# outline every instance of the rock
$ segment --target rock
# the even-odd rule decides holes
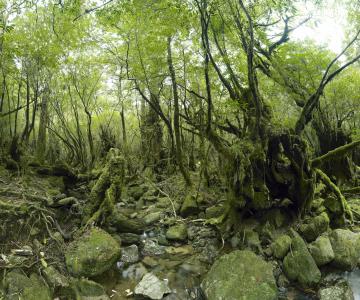
[[[39,277],[39,276],[35,274],[31,274],[29,278],[21,273],[15,270],[8,273],[5,278],[4,283],[5,292],[6,296],[5,299],[10,300],[52,300],[51,294],[49,289]]]
[[[139,186],[135,186],[129,187],[128,191],[128,195],[131,197],[132,197],[137,201],[148,189],[149,188],[145,185],[141,185]]]
[[[279,228],[283,226],[287,223],[289,219],[288,215],[281,210],[281,209],[276,208],[266,211],[262,219],[264,222],[269,221],[275,228]]]
[[[284,259],[283,264],[284,270],[287,276],[291,280],[298,281],[303,287],[307,287],[316,285],[321,279],[321,274],[313,258],[310,254],[307,248],[305,241],[301,238],[299,234],[292,230],[292,234],[293,236],[291,244],[291,250]]]
[[[127,217],[122,213],[121,212],[119,207],[115,207],[112,214],[107,218],[108,226],[113,227],[119,232],[126,233],[133,233],[140,234],[145,230],[146,226],[145,221],[142,219],[131,219]]]
[[[195,196],[188,194],[185,198],[182,204],[180,211],[181,216],[186,217],[190,216],[191,215],[195,215],[199,213],[199,209]]]
[[[55,290],[67,289],[70,285],[70,284],[67,278],[63,275],[56,269],[52,266],[48,266],[50,267],[45,268],[42,272],[49,286]]]
[[[166,234],[166,238],[169,240],[173,240],[184,241],[186,240],[188,236],[187,232],[187,228],[186,224],[182,223],[177,225],[172,226],[167,230]]]
[[[101,229],[95,227],[86,232],[83,236],[71,243],[65,253],[65,259],[67,268],[70,273],[75,276],[84,276],[89,277],[98,275],[109,269],[114,265],[120,254],[120,247],[117,241],[109,234]]]
[[[148,272],[145,266],[141,263],[137,263],[130,266],[122,272],[122,276],[124,279],[128,279],[138,281]]]
[[[157,242],[150,239],[147,239],[143,241],[144,245],[142,251],[142,255],[145,256],[154,256],[161,255],[165,253],[165,248],[164,246],[160,246]]]
[[[150,225],[154,223],[159,221],[161,219],[162,213],[163,212],[159,211],[157,212],[149,213],[149,214],[145,216],[144,220],[145,220],[146,225]]]
[[[325,287],[319,289],[319,300],[354,300],[354,296],[350,286],[348,282],[344,279],[339,279],[335,284],[331,286]]]
[[[356,266],[360,257],[360,235],[349,230],[341,229],[335,229],[330,235],[330,240],[335,256],[332,264],[336,267],[342,270],[353,270]]]
[[[284,235],[279,236],[270,246],[272,251],[273,256],[279,259],[282,259],[288,252],[289,251],[292,240],[290,236],[284,234]]]
[[[240,241],[243,242],[243,246],[248,248],[258,253],[262,251],[261,244],[258,233],[251,229],[248,228],[241,232],[240,237]]]
[[[136,295],[141,295],[155,300],[160,299],[162,299],[165,293],[166,294],[171,293],[171,291],[167,284],[163,281],[162,281],[153,274],[152,273],[148,273],[144,275],[144,276],[137,286],[136,286],[134,291]]]
[[[119,236],[122,245],[126,245],[137,244],[137,246],[140,242],[140,236],[136,234],[132,233],[120,233]]]
[[[215,218],[219,217],[224,214],[224,207],[222,206],[210,206],[212,207],[208,207],[205,211],[205,215],[207,219]]]
[[[99,284],[93,281],[85,279],[77,279],[72,281],[72,286],[76,296],[76,299],[87,300],[110,300],[109,295],[108,297],[103,287]]]
[[[330,240],[327,236],[319,236],[313,243],[309,245],[309,250],[316,263],[318,266],[322,266],[326,264],[331,262],[334,258],[335,257],[334,252],[331,245]]]
[[[201,287],[207,300],[221,300],[219,299],[234,300],[242,299],[251,300],[272,300],[277,299],[277,288],[271,265],[252,252],[247,250],[242,251],[238,250],[217,259],[202,282]]]
[[[309,242],[313,241],[320,235],[328,230],[330,221],[328,216],[326,212],[324,212],[319,215],[311,219],[309,223],[300,225],[300,231],[305,240]]]
[[[135,245],[131,245],[131,246],[124,248],[121,249],[121,261],[128,264],[135,263],[139,261],[139,254],[138,247]]]

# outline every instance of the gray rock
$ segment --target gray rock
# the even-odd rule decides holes
[[[319,300],[354,300],[354,296],[350,286],[348,282],[344,279],[339,279],[334,285],[325,287],[319,289]]]
[[[167,230],[166,234],[166,238],[169,240],[175,240],[182,241],[186,240],[188,236],[186,224],[182,223],[177,225],[172,226]]]
[[[161,219],[162,213],[161,211],[157,211],[159,212],[148,213],[150,214],[146,215],[144,219],[146,224],[149,225],[150,225],[157,222]]]
[[[134,291],[136,295],[141,295],[149,298],[155,300],[162,299],[165,293],[166,294],[171,293],[171,291],[167,284],[163,281],[162,281],[153,274],[152,273],[148,273],[144,275],[144,276],[137,286],[136,286]]]
[[[334,266],[342,270],[353,270],[356,266],[360,257],[360,234],[352,232],[353,231],[342,229],[335,229],[330,235],[330,240],[335,257],[332,263]]]
[[[316,285],[321,279],[321,274],[313,258],[309,252],[306,244],[299,234],[292,230],[292,237],[291,250],[284,259],[283,264],[284,269],[285,273],[290,280],[294,280],[299,282],[303,287],[307,287]]]
[[[65,253],[65,260],[68,271],[73,275],[77,277],[85,276],[89,277],[101,274],[111,268],[115,263],[119,257],[120,253],[120,247],[118,242],[113,237],[103,230],[95,227],[86,232],[78,239],[72,242],[68,247]]]
[[[122,271],[122,277],[126,279],[134,280],[138,281],[148,272],[145,266],[141,263],[137,263],[128,267],[128,268]]]
[[[309,245],[309,250],[316,263],[318,266],[322,266],[326,264],[331,262],[334,258],[335,257],[334,252],[331,245],[330,239],[326,236],[319,236],[314,242]]]
[[[261,258],[252,252],[247,250],[241,251],[238,250],[217,259],[202,282],[201,287],[207,300],[236,300],[240,299],[253,300],[273,300],[277,299],[277,288],[271,264],[267,263]]]
[[[165,247],[160,245],[155,241],[150,239],[147,239],[143,241],[143,245],[142,254],[144,256],[154,256],[161,255],[165,253]]]
[[[276,258],[280,259],[284,258],[284,257],[288,252],[289,251],[292,240],[290,236],[284,234],[284,235],[279,236],[270,246],[273,254]]]
[[[128,264],[135,263],[139,261],[139,253],[138,248],[136,245],[132,245],[128,247],[126,247],[121,249],[121,261]]]

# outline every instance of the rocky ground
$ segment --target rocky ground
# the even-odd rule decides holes
[[[22,299],[26,300],[57,299],[168,299],[250,300],[267,299],[353,299],[353,293],[342,272],[357,269],[360,257],[360,235],[357,225],[360,214],[359,198],[350,201],[354,213],[355,223],[338,229],[341,220],[335,216],[341,209],[334,198],[321,196],[321,187],[309,213],[302,223],[294,221],[286,210],[286,198],[279,207],[262,213],[248,214],[230,230],[212,225],[212,220],[222,214],[224,207],[224,194],[221,189],[213,190],[194,189],[193,193],[186,194],[180,187],[179,177],[173,176],[156,184],[139,176],[128,179],[120,200],[109,217],[83,231],[79,231],[82,212],[98,174],[93,174],[93,178],[72,175],[60,169],[32,166],[20,173],[0,167],[0,210],[1,220],[0,235],[1,239],[0,258],[1,278],[0,299]]]

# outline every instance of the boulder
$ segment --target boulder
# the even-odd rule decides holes
[[[328,216],[326,212],[324,212],[319,215],[311,219],[310,220],[307,224],[302,224],[300,227],[300,231],[305,240],[309,242],[313,241],[320,235],[328,230],[330,221]]]
[[[358,261],[360,257],[360,234],[355,233],[349,230],[343,229],[335,229],[330,235],[330,240],[335,256],[332,264],[336,267],[342,270],[353,270],[357,265]]]
[[[115,207],[112,213],[107,219],[107,224],[108,226],[116,229],[116,231],[123,233],[132,233],[139,234],[143,233],[146,227],[145,221],[142,219],[130,219],[122,213],[119,207]]]
[[[195,196],[188,194],[185,198],[183,202],[180,210],[180,214],[184,217],[187,217],[191,215],[195,215],[199,213],[199,209]]]
[[[35,274],[31,274],[29,278],[23,274],[15,270],[8,273],[5,278],[4,281],[5,295],[6,293],[5,299],[10,300],[52,300],[50,290],[47,285],[43,282],[39,276]]]
[[[128,264],[135,263],[139,261],[139,253],[138,248],[136,245],[132,245],[121,249],[121,256],[120,260],[125,263]]]
[[[43,269],[42,273],[48,284],[56,293],[60,293],[64,291],[66,293],[70,286],[70,284],[67,278],[58,271],[58,270],[54,268],[56,267],[50,266]]]
[[[334,258],[335,257],[334,252],[331,245],[330,239],[326,236],[319,236],[314,242],[309,245],[309,250],[316,263],[318,266],[322,266],[326,264],[331,262]]]
[[[78,239],[71,243],[66,251],[65,256],[66,265],[69,272],[73,275],[78,277],[82,276],[89,277],[98,275],[111,268],[115,263],[119,257],[120,253],[120,247],[118,242],[109,234],[101,229],[95,227],[86,232]]]
[[[177,225],[172,226],[167,230],[166,234],[166,238],[169,240],[181,241],[185,241],[187,238],[188,237],[187,228],[186,224],[182,223]]]
[[[299,282],[301,286],[306,287],[314,286],[319,282],[321,278],[321,274],[313,258],[309,252],[305,242],[298,233],[292,230],[292,235],[291,250],[285,257],[283,262],[283,266],[285,273],[289,279],[295,281]]]
[[[72,287],[75,294],[75,299],[88,300],[110,300],[109,296],[107,295],[103,286],[93,281],[85,279],[76,279],[72,281]]]
[[[139,295],[147,297],[154,300],[161,299],[162,299],[165,294],[171,293],[171,291],[166,282],[161,280],[153,274],[152,273],[148,273],[144,275],[142,279],[137,286],[136,286],[134,291],[136,295]]]
[[[318,293],[319,299],[320,300],[354,300],[354,296],[350,286],[346,279],[340,279],[334,284],[330,286],[320,288]]]
[[[290,248],[291,242],[292,240],[290,236],[284,234],[284,235],[279,236],[270,246],[272,251],[273,256],[279,259],[282,259],[288,252]]]
[[[234,300],[242,299],[251,300],[270,300],[277,299],[277,288],[271,264],[265,262],[262,258],[247,250],[242,251],[238,250],[217,259],[204,279],[201,285],[204,294],[207,300],[221,300],[219,299]]]

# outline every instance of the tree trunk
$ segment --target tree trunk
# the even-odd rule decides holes
[[[47,140],[46,142],[47,136],[48,114],[48,102],[49,92],[47,88],[44,92],[42,99],[41,106],[40,117],[38,133],[37,146],[36,156],[40,163],[43,163],[45,159]]]

